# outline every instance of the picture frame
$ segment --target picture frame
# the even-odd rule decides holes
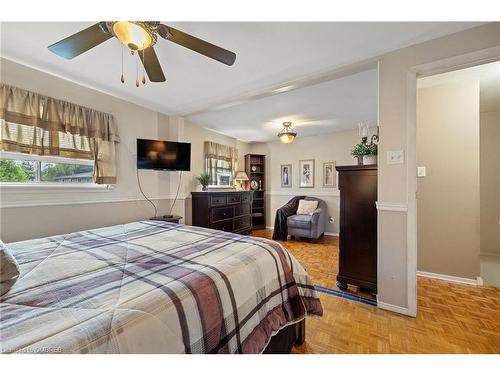
[[[292,186],[292,165],[290,164],[284,164],[280,166],[281,174],[281,187],[284,188],[291,188]]]
[[[227,188],[231,187],[231,183],[232,181],[231,177],[231,173],[223,172],[218,172],[217,175],[217,186],[220,187],[227,187]]]
[[[314,188],[315,172],[315,163],[314,159],[309,159],[305,160],[299,160],[299,176],[300,180],[299,187],[302,188]]]
[[[336,186],[336,175],[335,170],[336,162],[334,161],[330,161],[326,162],[323,162],[323,187],[326,188],[335,188]]]

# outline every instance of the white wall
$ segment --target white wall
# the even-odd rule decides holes
[[[323,162],[336,161],[337,165],[352,165],[358,162],[349,154],[355,144],[359,142],[358,130],[350,130],[331,133],[326,135],[303,137],[299,134],[294,142],[290,144],[283,144],[278,140],[274,142],[250,144],[250,153],[266,154],[267,199],[266,206],[267,210],[266,225],[273,227],[274,223],[276,210],[283,205],[295,195],[305,195],[314,196],[325,200],[328,207],[328,215],[334,218],[334,223],[327,223],[326,231],[332,234],[339,234],[339,188],[324,188],[322,184],[323,173],[322,175]],[[299,160],[315,159],[315,188],[299,188]],[[280,176],[281,172],[280,168],[281,164],[292,164],[292,188],[281,188]]]
[[[193,141],[192,171],[183,176],[184,182],[179,195],[180,199],[172,211],[185,217],[190,223],[190,212],[186,212],[185,197],[195,187],[192,183],[194,175],[201,173],[203,140],[211,140],[238,147],[244,152],[247,146],[233,138],[214,133],[190,123],[184,124],[184,118],[165,115],[97,91],[2,58],[0,62],[0,76],[3,83],[22,88],[112,114],[117,124],[121,140],[117,147],[117,183],[113,190],[84,190],[78,189],[66,190],[20,189],[0,187],[0,238],[6,242],[35,238],[145,219],[153,216],[153,209],[142,196],[138,188],[136,173],[136,138]],[[179,172],[165,172],[142,170],[139,173],[144,192],[158,205],[160,214],[168,213],[177,187]]]

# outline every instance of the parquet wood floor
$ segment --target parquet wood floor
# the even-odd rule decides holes
[[[325,313],[322,318],[306,318],[306,341],[302,346],[293,349],[293,353],[494,353],[500,354],[500,288],[489,286],[478,287],[419,277],[417,282],[418,304],[417,318],[413,318],[379,309],[375,307],[322,293],[320,295]],[[315,252],[309,251],[307,263],[303,263],[314,279],[313,270],[321,269],[319,264],[324,261],[320,251]],[[303,242],[297,254],[315,244]],[[293,243],[289,241],[284,244],[295,255]],[[254,235],[269,236],[269,231],[255,231]],[[328,238],[324,241],[335,243],[335,239]],[[306,259],[297,255],[297,259],[301,262]],[[316,253],[319,259],[311,260]],[[317,269],[308,265],[317,264]]]
[[[336,278],[338,271],[338,257],[339,251],[338,246],[338,237],[330,236],[325,236],[313,241],[309,241],[306,239],[282,241],[278,241],[292,253],[312,277],[314,284],[336,290],[340,290],[336,285]],[[367,291],[358,288],[354,286],[349,286],[348,293],[369,299],[375,300],[375,296]],[[254,230],[252,235],[272,239],[272,231],[267,229],[265,230]]]

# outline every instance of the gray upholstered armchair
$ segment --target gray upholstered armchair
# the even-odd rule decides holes
[[[287,220],[288,234],[291,236],[304,237],[313,239],[317,239],[324,234],[326,223],[327,207],[325,202],[318,198],[310,197],[306,197],[305,200],[311,200],[318,201],[318,206],[312,215],[293,215],[288,217]]]

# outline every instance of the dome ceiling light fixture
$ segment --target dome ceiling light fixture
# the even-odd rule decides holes
[[[283,122],[283,127],[282,129],[277,135],[282,143],[287,144],[292,143],[297,135],[297,133],[291,128],[292,124],[292,122]]]

